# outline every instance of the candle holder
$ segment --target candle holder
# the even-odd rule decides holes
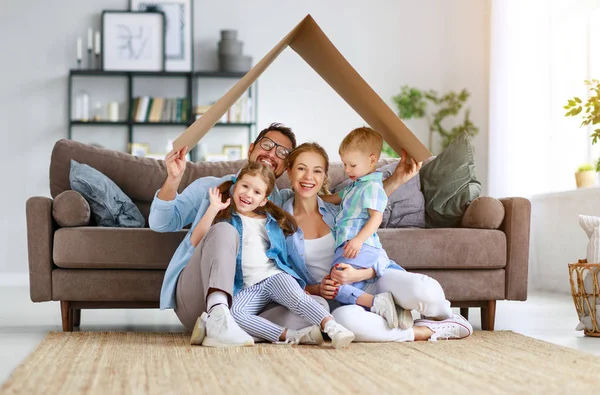
[[[93,69],[93,61],[92,50],[90,47],[87,51],[87,59],[88,69]]]
[[[81,65],[82,63],[81,59],[77,59],[77,69],[81,69]]]
[[[100,58],[100,54],[96,54],[95,57],[95,63],[96,67],[95,67],[97,70],[101,70],[102,67]]]

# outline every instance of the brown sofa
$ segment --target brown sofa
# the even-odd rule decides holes
[[[69,188],[70,159],[88,164],[111,178],[133,201],[147,219],[152,198],[167,176],[164,162],[146,158],[138,158],[119,152],[107,150],[68,140],[59,140],[53,149],[50,167],[50,191],[52,198],[34,197],[28,199],[26,206],[31,298],[33,302],[61,301],[63,331],[70,331],[80,324],[81,309],[106,308],[157,308],[163,275],[170,259],[186,232],[157,233],[148,228],[112,228],[93,226],[60,227],[53,216],[53,199]],[[484,200],[469,215],[477,218],[475,228],[420,229],[380,229],[378,233],[390,257],[408,270],[427,274],[440,282],[453,306],[460,307],[463,314],[468,314],[468,307],[480,307],[482,312],[482,327],[493,331],[496,300],[526,300],[530,217],[530,202],[522,198],[505,198],[500,200],[504,208],[499,229],[484,229],[490,205]],[[188,164],[181,186],[181,190],[198,177],[232,174],[243,165],[244,161]],[[333,186],[343,180],[343,170],[339,163],[331,165],[330,178]],[[289,182],[285,175],[278,180],[279,187],[285,187]]]

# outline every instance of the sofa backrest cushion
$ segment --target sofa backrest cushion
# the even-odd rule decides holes
[[[147,223],[150,206],[156,192],[162,185],[166,179],[167,173],[164,160],[136,157],[125,153],[97,147],[72,140],[61,139],[55,145],[51,155],[50,174],[50,194],[54,198],[64,191],[71,189],[69,181],[70,165],[71,160],[91,166],[111,179],[135,204],[145,218]],[[198,178],[208,176],[220,177],[226,175],[235,173],[246,164],[246,159],[235,161],[187,163],[186,169],[179,188],[179,192],[183,191],[189,184]],[[331,162],[329,172],[330,186],[334,187],[346,178],[344,173],[343,166],[340,162]],[[286,172],[277,181],[278,188],[289,188],[290,184]],[[398,161],[396,159],[381,159],[378,163],[378,167]]]

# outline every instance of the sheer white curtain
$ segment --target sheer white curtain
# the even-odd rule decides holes
[[[579,165],[597,159],[590,147],[589,131],[577,128],[581,119],[565,118],[563,106],[573,94],[584,98],[587,94],[582,81],[588,78],[600,78],[600,66],[594,73],[591,52],[600,51],[600,39],[596,40],[598,50],[589,45],[595,30],[591,29],[594,10],[600,7],[600,1],[544,0],[492,0],[490,83],[489,192],[491,196],[530,196],[536,194],[575,189],[574,173]]]

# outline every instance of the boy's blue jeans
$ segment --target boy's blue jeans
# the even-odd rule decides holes
[[[332,265],[332,267],[335,271],[335,265],[339,263],[346,263],[357,269],[365,269],[372,268],[379,258],[380,252],[380,248],[378,248],[363,244],[356,258],[347,258],[343,257],[344,251],[344,247],[347,242],[345,242],[337,248],[336,248]],[[350,284],[345,284],[339,287],[338,293],[334,299],[342,304],[355,304],[358,297],[364,294],[363,288],[365,287],[366,281],[362,281]]]

